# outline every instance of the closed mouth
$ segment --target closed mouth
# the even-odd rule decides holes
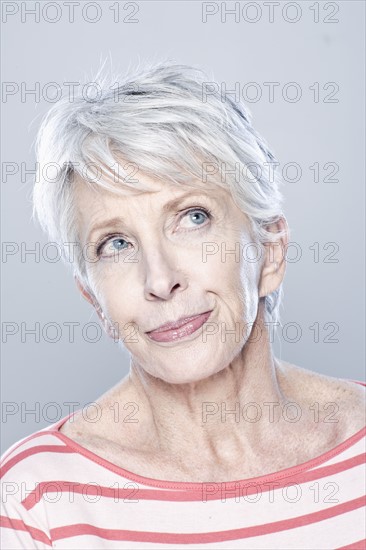
[[[163,332],[165,331],[177,329],[186,324],[192,320],[202,315],[211,311],[213,310],[209,310],[192,316],[181,318],[176,321],[169,322],[162,325],[157,328],[150,331],[147,331],[147,334],[154,332],[155,333]]]

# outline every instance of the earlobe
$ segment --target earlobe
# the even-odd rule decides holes
[[[265,260],[263,265],[258,288],[258,294],[259,298],[267,296],[279,287],[284,277],[286,268],[286,260],[285,260],[288,241],[288,227],[286,218],[282,217],[279,221],[269,226],[270,230],[276,233],[280,232],[284,232],[278,241],[265,243]]]
[[[262,269],[260,280],[258,296],[259,298],[264,297],[276,290],[282,281],[284,273],[282,273],[282,269],[279,269],[279,265],[277,261],[275,261],[268,265],[266,263]]]

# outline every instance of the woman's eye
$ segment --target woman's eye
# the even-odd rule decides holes
[[[207,210],[200,208],[194,208],[185,213],[182,217],[182,219],[187,220],[191,222],[193,222],[194,225],[199,226],[204,224],[206,220],[211,218],[211,213]]]
[[[119,238],[110,239],[101,243],[97,249],[97,254],[98,256],[103,253],[104,256],[111,255],[118,253],[123,250],[127,250],[129,243],[124,239],[119,237]]]

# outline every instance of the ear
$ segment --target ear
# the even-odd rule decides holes
[[[268,242],[264,243],[265,249],[265,260],[263,264],[259,284],[259,296],[260,298],[268,295],[279,287],[284,277],[286,268],[286,253],[289,240],[289,229],[286,219],[283,215],[279,221],[269,225],[266,228],[275,233],[285,230],[285,235],[277,240],[275,243]]]

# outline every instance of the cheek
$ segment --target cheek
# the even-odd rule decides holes
[[[94,269],[89,278],[92,289],[98,303],[107,317],[112,321],[119,322],[128,316],[129,309],[129,305],[133,299],[131,298],[132,294],[132,286],[124,281],[123,274],[115,265],[114,267],[110,266],[103,266],[103,268]]]
[[[227,247],[222,246],[217,253],[207,257],[207,263],[201,263],[196,274],[201,288],[215,293],[219,301],[224,309],[231,318],[237,320],[241,319],[247,322],[254,322],[257,315],[258,301],[258,272],[259,266],[258,262],[250,262],[243,257],[242,248],[237,247],[237,254],[229,254],[229,250],[235,250],[235,245],[227,245]]]

